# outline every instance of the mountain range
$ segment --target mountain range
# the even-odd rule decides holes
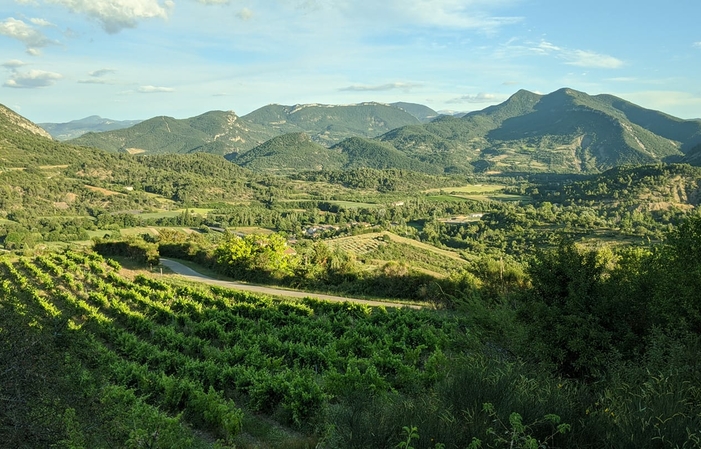
[[[460,116],[441,115],[424,106],[408,103],[381,104],[374,103],[340,106],[314,104],[289,106],[271,104],[241,117],[232,112],[212,111],[187,119],[156,117],[123,129],[97,133],[91,132],[71,141],[56,154],[75,151],[76,146],[94,147],[108,151],[137,154],[188,153],[202,152],[225,155],[228,160],[256,171],[275,173],[358,168],[398,168],[434,174],[472,173],[598,173],[617,166],[669,162],[688,162],[695,165],[701,164],[701,120],[685,120],[639,106],[612,95],[591,95],[564,87],[545,96],[521,89],[503,103]],[[42,129],[14,113],[13,121],[48,137]],[[41,157],[45,164],[58,159],[49,153]],[[57,145],[45,138],[42,146]]]
[[[106,132],[85,134],[69,142],[79,145],[95,147],[110,151],[148,154],[206,152],[224,155],[234,153],[243,153],[277,136],[289,133],[306,133],[313,141],[329,146],[349,137],[376,137],[398,127],[420,123],[419,119],[402,108],[380,103],[364,103],[342,106],[313,104],[289,106],[273,104],[258,109],[240,118],[232,111],[211,111],[193,118],[179,119],[163,116],[149,119],[129,128]],[[423,114],[430,113],[421,108]]]

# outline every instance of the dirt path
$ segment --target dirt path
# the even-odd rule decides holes
[[[244,283],[218,280],[205,276],[190,268],[178,262],[169,259],[161,258],[160,260],[161,264],[186,279],[191,281],[241,290],[256,293],[260,293],[275,296],[279,296],[297,298],[311,298],[328,301],[337,302],[348,302],[372,306],[399,307],[406,307],[416,309],[421,309],[422,307],[417,305],[389,302],[367,300],[306,292],[282,289],[249,284]]]

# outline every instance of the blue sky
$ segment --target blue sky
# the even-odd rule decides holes
[[[592,0],[579,2],[547,0],[0,0],[0,102],[35,122],[63,122],[95,114],[114,119],[144,119],[163,114],[183,119],[211,110],[232,110],[242,115],[267,104],[389,102],[406,101],[424,104],[438,110],[471,111],[501,102],[520,88],[544,94],[566,86],[592,94],[611,93],[646,107],[684,118],[701,117],[701,2],[685,0]]]

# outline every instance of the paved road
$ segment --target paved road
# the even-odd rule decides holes
[[[274,296],[279,296],[297,298],[311,298],[335,302],[348,302],[373,306],[398,307],[407,307],[415,309],[421,309],[422,307],[417,305],[367,300],[352,298],[282,289],[261,286],[235,282],[217,280],[203,275],[192,269],[178,262],[161,257],[160,261],[163,266],[167,267],[175,273],[191,281],[192,281],[257,293],[261,293]]]

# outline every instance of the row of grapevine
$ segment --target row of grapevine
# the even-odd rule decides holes
[[[397,390],[409,393],[422,390],[441,376],[448,359],[448,348],[461,348],[455,341],[465,341],[465,321],[415,310],[388,310],[347,303],[337,304],[308,299],[300,302],[292,302],[215,287],[209,289],[177,285],[144,276],[128,279],[119,274],[117,264],[89,254],[68,252],[22,260],[17,264],[32,282],[13,277],[19,288],[46,292],[37,296],[49,304],[45,310],[67,311],[72,328],[83,336],[96,358],[89,364],[109,367],[111,381],[118,385],[133,389],[153,404],[173,413],[183,412],[190,424],[219,432],[224,437],[231,438],[241,426],[242,412],[231,402],[234,398],[250,410],[277,415],[285,422],[303,426],[321,417],[327,403],[360,390],[372,395]],[[5,262],[7,271],[16,270],[12,264]]]

